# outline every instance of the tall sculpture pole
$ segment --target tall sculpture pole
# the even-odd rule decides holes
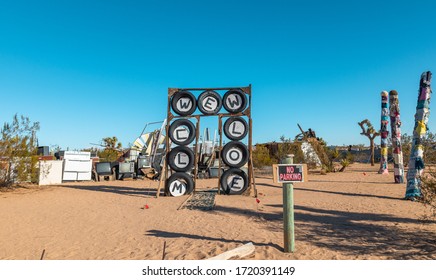
[[[382,91],[381,94],[381,127],[380,131],[381,137],[381,153],[379,174],[388,174],[388,133],[389,135],[388,128],[389,119],[388,98],[388,92],[386,91]]]
[[[430,111],[429,105],[431,96],[431,71],[421,73],[420,85],[415,117],[415,122],[412,145],[407,175],[407,185],[405,199],[414,200],[421,196],[421,176],[424,168],[423,155],[423,147],[422,142],[426,135],[427,127]]]
[[[391,129],[392,148],[394,165],[394,177],[395,183],[404,183],[404,169],[402,149],[401,138],[401,130],[400,111],[398,95],[397,91],[391,90],[389,93],[390,113]]]

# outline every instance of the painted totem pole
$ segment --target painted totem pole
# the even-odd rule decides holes
[[[424,168],[423,155],[423,147],[422,142],[426,135],[427,127],[430,111],[429,107],[431,95],[431,72],[427,71],[421,75],[419,92],[418,95],[417,110],[415,116],[415,124],[413,134],[412,146],[408,168],[407,177],[407,185],[405,198],[407,199],[414,200],[421,196],[421,176]]]
[[[394,177],[395,183],[404,183],[404,170],[402,149],[401,138],[401,130],[400,111],[398,95],[397,91],[391,90],[389,93],[390,113],[391,129],[392,148],[394,165]]]
[[[381,94],[381,127],[380,131],[381,139],[381,154],[379,174],[388,174],[388,133],[389,135],[388,128],[389,119],[388,98],[388,92],[386,91],[382,91]]]

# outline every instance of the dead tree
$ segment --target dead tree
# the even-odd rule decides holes
[[[362,131],[360,134],[366,136],[370,140],[371,160],[371,166],[374,166],[374,139],[381,134],[379,133],[381,132],[376,131],[369,120],[367,119],[366,119],[362,121],[357,124],[361,127]],[[366,128],[365,126],[366,124]]]

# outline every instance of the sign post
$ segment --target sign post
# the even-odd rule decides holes
[[[282,163],[277,165],[273,165],[273,179],[275,183],[283,183],[283,209],[284,231],[284,251],[288,253],[290,252],[294,252],[295,248],[294,225],[294,211],[293,188],[293,182],[303,182],[307,176],[307,167],[303,164],[293,164],[293,154],[288,154]]]
[[[294,252],[295,248],[294,225],[294,211],[293,188],[293,183],[283,183],[283,208],[284,230],[284,251],[287,253]],[[284,159],[283,164],[293,164],[293,159],[294,155],[290,154]]]

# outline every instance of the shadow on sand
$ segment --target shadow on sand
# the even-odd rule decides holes
[[[294,190],[311,192],[315,192],[333,194],[342,195],[346,196],[359,197],[366,197],[375,198],[386,199],[397,200],[401,200],[404,198],[384,196],[379,195],[367,194],[357,193],[339,192],[323,190],[319,190],[306,188],[295,188],[294,186]]]
[[[303,241],[319,247],[357,258],[364,258],[379,257],[389,259],[436,259],[436,233],[421,228],[423,224],[419,219],[403,218],[385,214],[363,213],[318,209],[309,207],[295,206],[296,242]],[[260,222],[268,229],[272,231],[281,232],[283,227],[282,222],[282,212],[265,213],[256,211],[231,207],[217,206],[214,211],[247,216],[258,216],[262,218]],[[414,224],[414,229],[406,229],[397,224]],[[283,207],[275,204],[264,206],[277,207]],[[382,221],[385,225],[379,225]]]
[[[331,183],[352,184],[376,184],[380,185],[391,184],[396,184],[395,182],[391,182],[371,181],[343,181],[325,180],[317,180],[309,179],[308,182],[313,183]]]
[[[62,185],[62,187],[75,189],[80,190],[92,191],[101,192],[112,193],[116,194],[132,196],[145,197],[156,196],[157,190],[156,188],[138,188],[132,187],[116,186],[94,185],[96,186],[84,185]],[[163,195],[163,187],[159,195]]]
[[[251,242],[256,246],[268,247],[272,247],[282,251],[284,249],[278,245],[271,242],[269,243],[259,243],[253,242],[250,240],[233,240],[222,238],[217,238],[213,237],[203,236],[192,234],[179,233],[175,232],[171,232],[156,230],[150,230],[144,235],[149,236],[151,236],[163,238],[184,238],[200,240],[215,241],[229,243],[246,243]]]

